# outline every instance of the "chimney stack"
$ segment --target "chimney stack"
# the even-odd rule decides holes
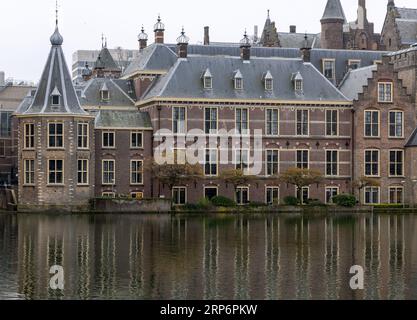
[[[311,48],[308,42],[308,38],[307,33],[305,33],[304,40],[304,44],[302,48],[300,49],[302,53],[302,58],[304,62],[311,62]]]
[[[244,38],[240,41],[240,45],[241,57],[244,61],[250,61],[250,57],[251,43],[246,31],[245,30]]]
[[[155,43],[163,44],[164,42],[164,35],[165,27],[161,20],[160,16],[158,16],[157,22],[154,26],[155,39]]]
[[[177,39],[177,54],[179,58],[183,58],[183,59],[187,58],[188,52],[188,45],[189,39],[185,34],[184,28],[183,27],[181,34]]]
[[[142,50],[147,47],[147,44],[148,36],[145,32],[143,26],[142,27],[141,32],[138,36],[139,45],[139,49]]]
[[[294,25],[290,25],[290,33],[296,33],[296,26]]]
[[[204,45],[210,45],[209,27],[210,26],[205,26],[204,29]]]

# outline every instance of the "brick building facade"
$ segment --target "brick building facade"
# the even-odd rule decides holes
[[[71,207],[86,206],[91,198],[99,196],[128,196],[138,198],[171,197],[176,204],[194,203],[205,197],[221,195],[236,199],[237,203],[282,201],[285,196],[295,195],[295,187],[277,182],[276,176],[292,167],[316,169],[324,176],[324,182],[303,190],[303,199],[312,198],[328,203],[335,194],[352,192],[354,181],[366,175],[381,181],[381,188],[362,191],[361,200],[366,203],[403,202],[415,197],[409,186],[413,168],[405,164],[408,148],[413,151],[416,121],[416,47],[387,56],[386,53],[354,50],[329,50],[311,49],[307,43],[302,49],[254,48],[246,34],[238,47],[189,46],[187,36],[182,32],[175,47],[164,43],[164,25],[159,17],[155,29],[155,43],[147,47],[147,36],[143,30],[139,38],[141,52],[121,76],[108,55],[101,61],[100,70],[84,70],[84,83],[73,87],[61,48],[63,40],[57,29],[51,38],[52,48],[36,94],[25,99],[16,114],[18,120],[19,204],[22,209],[32,206]],[[193,143],[195,137],[206,139],[201,146],[203,177],[175,187],[173,191],[154,178],[143,163],[152,158],[159,144],[160,130],[165,130],[164,139],[173,139],[177,151]],[[223,170],[251,166],[251,160],[258,154],[259,169],[254,180],[235,189],[219,178]],[[262,135],[262,145],[255,145],[254,135],[256,129]],[[226,147],[228,162],[220,162],[220,155]],[[191,138],[185,145],[179,143],[185,138]],[[218,143],[213,146],[206,143],[211,139]],[[187,136],[190,130],[200,130]],[[244,145],[249,136],[250,146]],[[229,135],[222,143],[225,133]]]

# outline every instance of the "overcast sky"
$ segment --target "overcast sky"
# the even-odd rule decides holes
[[[260,33],[265,21],[267,8],[271,10],[271,19],[275,21],[279,31],[288,31],[289,25],[295,24],[298,32],[320,33],[320,22],[327,0],[264,0],[260,1],[238,0],[212,0],[208,1],[194,0],[175,1],[171,0],[59,0],[59,20],[60,30],[64,38],[63,48],[70,68],[72,63],[72,53],[79,49],[99,49],[101,45],[101,33],[107,35],[109,48],[120,46],[124,48],[134,49],[138,48],[137,37],[142,23],[153,42],[153,26],[159,12],[166,27],[166,42],[174,43],[183,25],[191,43],[201,42],[203,38],[203,26],[209,25],[211,41],[237,42],[241,39],[245,28],[252,34],[254,25],[259,25]],[[49,38],[54,29],[55,13],[55,0],[2,0],[0,7],[0,70],[6,71],[6,77],[12,77],[16,79],[37,81],[40,77],[50,47]],[[387,0],[367,0],[368,21],[375,22],[375,32],[380,32],[385,17]],[[341,0],[348,21],[356,20],[357,0]],[[398,7],[417,7],[417,0],[395,0]]]

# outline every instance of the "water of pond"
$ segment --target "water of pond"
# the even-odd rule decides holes
[[[388,215],[365,217],[297,217],[273,215],[189,217],[176,217],[167,215],[21,215],[2,214],[0,218],[0,299],[417,299],[417,215]],[[365,288],[361,292],[350,289],[350,267],[360,264],[365,270]],[[49,285],[50,279],[49,268],[54,265],[64,266],[64,290],[52,290]]]

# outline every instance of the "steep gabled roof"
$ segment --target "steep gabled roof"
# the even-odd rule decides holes
[[[100,52],[94,66],[96,68],[110,70],[116,70],[120,69],[115,62],[110,52],[107,47],[104,46]]]
[[[136,98],[132,83],[128,80],[104,78],[92,78],[83,85],[85,86],[77,88],[81,91],[80,102],[83,107],[97,107],[101,106],[118,107],[123,107],[134,106]],[[109,93],[109,99],[105,101],[102,100],[100,92],[106,89]]]
[[[342,6],[340,2],[340,0],[328,0],[325,9],[322,19],[322,20],[331,19],[338,19],[343,20],[346,24],[346,19],[344,11]]]
[[[190,56],[185,60],[178,60],[168,73],[158,78],[155,84],[145,95],[144,100],[158,98],[213,99],[238,100],[260,100],[307,101],[321,101],[348,102],[341,92],[335,87],[310,63],[304,63],[301,59],[271,58],[252,58],[249,63],[245,63],[240,57],[208,56]],[[304,80],[304,92],[301,96],[295,92],[291,79],[292,75],[299,71]],[[246,86],[244,90],[234,90],[231,80],[236,70],[240,70],[244,77]],[[209,68],[213,78],[212,89],[205,91],[201,75]],[[274,87],[272,91],[266,91],[263,80],[268,70],[274,78]]]
[[[58,30],[58,26],[56,29],[50,40],[52,45],[45,67],[36,92],[31,103],[23,113],[26,114],[72,114],[85,115],[87,114],[81,107],[72,82],[71,76],[68,69],[62,47],[63,39]],[[59,104],[57,105],[52,105],[52,95],[57,93],[58,91],[60,95]]]
[[[360,93],[363,93],[363,87],[367,85],[368,79],[372,78],[373,71],[377,70],[377,65],[370,66],[349,71],[346,75],[339,87],[340,91],[350,100],[357,100]]]
[[[176,61],[178,57],[176,53],[167,46],[163,44],[157,44],[155,43],[142,50],[137,58],[131,62],[124,72],[123,77],[128,77],[138,72],[145,71],[149,72],[156,71],[165,71],[172,67]]]

